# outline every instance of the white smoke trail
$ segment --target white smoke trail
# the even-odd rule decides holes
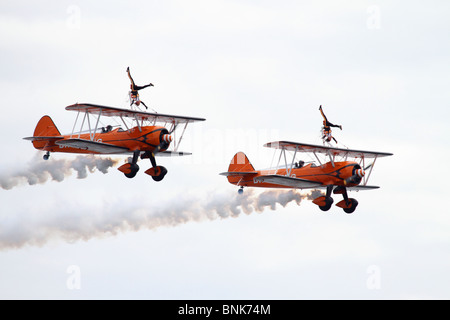
[[[78,179],[83,179],[87,177],[88,171],[92,173],[97,170],[103,173],[107,173],[109,168],[115,165],[119,161],[109,158],[105,158],[87,155],[85,156],[78,156],[72,160],[62,159],[55,159],[43,160],[38,153],[30,162],[22,167],[9,170],[3,170],[0,173],[0,184],[1,188],[8,190],[26,183],[30,185],[42,184],[48,181],[49,179],[60,182],[69,176],[71,176],[75,170]]]
[[[26,245],[41,246],[52,240],[63,240],[69,242],[111,236],[130,231],[138,231],[142,229],[156,229],[160,227],[166,227],[175,226],[189,222],[222,219],[237,217],[242,213],[262,212],[266,209],[276,210],[279,205],[283,207],[294,201],[298,206],[304,198],[311,199],[316,197],[322,193],[314,189],[310,194],[303,195],[293,190],[271,190],[260,193],[250,189],[239,195],[234,191],[225,193],[217,191],[208,193],[207,199],[196,198],[191,195],[177,198],[164,203],[149,202],[146,198],[138,198],[124,202],[117,199],[102,208],[95,210],[74,206],[63,214],[61,212],[47,214],[37,220],[27,219],[24,224],[24,217],[11,221],[14,217],[0,216],[0,250],[9,249],[17,249]]]

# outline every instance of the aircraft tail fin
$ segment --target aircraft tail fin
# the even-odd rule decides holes
[[[257,174],[257,173],[245,154],[242,152],[237,152],[232,159],[227,172],[220,173],[220,175],[226,176],[229,182],[233,184],[239,184],[241,180],[245,177],[251,177]]]
[[[228,172],[251,172],[255,171],[254,167],[253,166],[250,162],[246,155],[242,152],[237,152],[239,153],[236,153],[231,161],[230,166],[229,164]]]
[[[63,139],[63,137],[52,120],[49,116],[43,116],[39,121],[36,126],[33,136],[24,138],[23,139],[31,141],[36,149],[42,150],[50,144],[54,144],[54,141],[58,140]]]
[[[61,136],[60,132],[57,128],[53,121],[50,117],[46,115],[41,118],[37,124],[33,135],[35,137],[42,137]]]

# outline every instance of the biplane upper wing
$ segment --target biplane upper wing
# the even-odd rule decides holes
[[[297,178],[285,176],[277,175],[263,175],[254,178],[254,181],[257,182],[271,183],[281,185],[288,187],[297,188],[314,188],[327,187],[319,182]]]
[[[99,114],[103,116],[131,118],[141,121],[151,121],[169,123],[175,123],[179,124],[184,123],[189,123],[199,121],[204,121],[204,118],[171,115],[158,113],[151,113],[140,111],[123,109],[121,108],[105,106],[84,103],[67,106],[65,109],[75,111],[86,112],[92,114]]]
[[[127,148],[105,143],[94,141],[82,139],[65,139],[54,142],[58,145],[64,147],[69,147],[92,151],[102,154],[127,154],[132,152]]]
[[[303,152],[321,153],[326,154],[332,156],[345,156],[359,158],[373,158],[389,156],[393,155],[392,153],[369,151],[358,150],[350,149],[346,149],[309,144],[284,141],[277,141],[273,142],[267,143],[263,146],[267,147],[292,151]]]

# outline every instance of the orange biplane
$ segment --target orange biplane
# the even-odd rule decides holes
[[[284,141],[266,143],[264,146],[281,150],[278,162],[274,169],[260,170],[255,170],[245,154],[240,152],[234,156],[229,166],[228,171],[220,174],[227,177],[229,182],[240,187],[238,191],[242,193],[244,187],[286,188],[303,189],[326,189],[326,195],[312,200],[322,211],[328,211],[333,203],[332,193],[343,195],[343,200],[335,204],[347,213],[353,213],[358,204],[357,200],[348,197],[347,190],[372,190],[380,187],[367,185],[367,183],[377,158],[393,155],[390,153],[345,149]],[[307,153],[314,156],[318,163],[313,160],[306,164],[303,160],[295,161],[298,153]],[[294,152],[292,160],[288,163],[286,152]],[[366,165],[366,159],[373,159],[372,163]],[[285,164],[280,166],[280,162],[283,157]],[[367,176],[365,171],[370,168]],[[326,159],[321,161],[319,156]],[[352,161],[348,159],[354,159],[359,161]]]
[[[164,156],[179,156],[192,154],[185,152],[178,152],[177,150],[188,124],[197,121],[204,121],[205,119],[199,118],[153,113],[89,104],[76,104],[66,107],[66,110],[77,111],[78,114],[71,134],[61,135],[55,124],[49,116],[43,116],[36,126],[33,137],[23,138],[32,141],[34,147],[39,150],[47,151],[43,158],[47,160],[52,152],[76,153],[89,154],[132,154],[127,163],[118,168],[127,178],[133,178],[139,170],[137,163],[139,156],[141,159],[149,158],[153,167],[144,172],[150,175],[156,181],[161,181],[168,171],[165,167],[156,165],[155,155]],[[116,121],[124,123],[126,130],[119,127],[114,128],[111,124],[100,128],[99,122],[101,117],[113,117]],[[181,123],[183,130],[178,140],[174,142],[174,150],[168,150],[175,134],[175,130]],[[80,114],[84,114],[79,132],[74,131],[76,127]],[[91,126],[92,116],[95,122],[95,127]],[[82,131],[87,122],[88,131]],[[165,125],[155,125],[161,122]]]

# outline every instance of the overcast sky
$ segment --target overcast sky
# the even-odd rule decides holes
[[[448,299],[450,283],[450,217],[446,202],[448,195],[448,137],[450,65],[449,19],[450,3],[444,1],[348,1],[344,4],[328,1],[191,1],[38,1],[0,2],[0,102],[2,107],[0,178],[4,183],[0,189],[0,298],[5,299],[316,299]],[[126,179],[114,164],[107,172],[66,170],[61,176],[37,176],[43,153],[21,138],[31,136],[40,117],[50,115],[62,133],[71,133],[76,114],[63,108],[79,101],[126,108],[129,80],[125,72],[128,65],[137,84],[155,84],[141,92],[141,99],[158,112],[207,118],[205,122],[190,126],[179,150],[194,152],[190,157],[156,159],[169,170],[164,180],[157,183],[142,172],[151,166],[148,160],[139,161],[141,170],[134,179]],[[326,213],[296,194],[245,190],[245,205],[236,199],[237,189],[221,175],[236,151],[244,151],[257,169],[269,167],[273,153],[262,145],[275,139],[320,144],[321,104],[330,121],[344,126],[333,131],[341,147],[389,152],[395,156],[377,160],[370,184],[382,186],[377,190],[351,194],[360,204],[351,216],[334,206]],[[80,159],[72,155],[53,153],[49,162],[60,170]],[[255,202],[263,196],[273,202],[278,197],[291,197],[285,207],[278,204],[273,208]],[[33,180],[16,179],[14,186],[4,184],[16,176],[33,176]],[[126,158],[117,156],[112,159],[121,163]]]

